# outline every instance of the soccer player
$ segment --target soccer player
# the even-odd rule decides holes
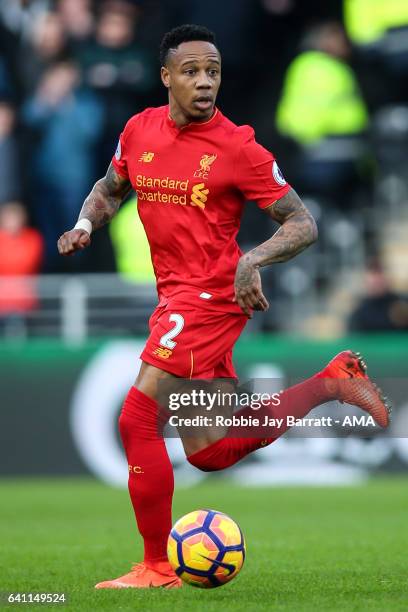
[[[253,310],[267,311],[268,302],[262,291],[260,268],[289,260],[314,242],[318,236],[315,221],[294,190],[287,184],[272,154],[257,143],[249,126],[238,127],[226,118],[215,105],[221,79],[221,57],[213,34],[204,27],[185,25],[176,28],[164,36],[161,46],[161,79],[168,92],[169,104],[159,108],[149,108],[129,119],[121,135],[115,155],[105,177],[98,181],[85,201],[76,226],[61,236],[58,243],[59,253],[67,256],[90,245],[91,233],[110,221],[132,188],[137,192],[139,213],[149,241],[160,301],[149,322],[150,334],[141,357],[143,363],[135,383],[126,397],[119,421],[119,427],[129,466],[129,491],[139,531],[144,541],[144,560],[124,576],[98,584],[95,588],[115,588],[180,587],[181,581],[170,568],[166,553],[166,542],[172,523],[173,472],[163,438],[158,432],[159,406],[157,400],[161,383],[183,379],[236,379],[231,351]],[[333,399],[352,403],[369,412],[381,426],[388,426],[388,413],[385,401],[366,375],[364,361],[356,354],[346,350],[332,360],[319,374],[281,393],[281,404],[270,408],[270,414],[281,417],[289,414],[301,418],[316,406]],[[214,440],[214,433],[203,430],[202,435],[183,440],[187,458],[194,466],[205,471],[219,470],[232,465],[253,451],[271,443],[288,429],[283,427],[266,437],[239,437],[239,429],[228,431],[227,435]],[[236,239],[245,200],[256,201],[258,206],[282,227],[268,240],[244,255],[240,252]]]

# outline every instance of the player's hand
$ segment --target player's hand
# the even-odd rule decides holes
[[[90,245],[91,241],[90,236],[88,232],[82,229],[74,229],[64,233],[59,239],[57,245],[59,254],[64,256],[68,256],[72,255],[76,252],[84,249]]]
[[[262,291],[261,279],[258,267],[253,265],[249,257],[244,255],[240,259],[237,268],[235,278],[235,300],[247,316],[252,319],[252,310],[263,311],[268,310],[269,304]]]

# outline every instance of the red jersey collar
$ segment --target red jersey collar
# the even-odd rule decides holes
[[[182,127],[178,127],[174,120],[170,117],[169,105],[167,105],[167,117],[166,121],[169,126],[170,127],[178,131],[183,131],[187,129],[189,130],[193,129],[204,130],[214,126],[218,122],[221,117],[221,113],[217,107],[214,108],[214,112],[210,119],[204,122],[192,122]]]

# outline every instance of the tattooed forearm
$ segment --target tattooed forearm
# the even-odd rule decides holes
[[[301,252],[316,241],[318,236],[317,227],[315,221],[294,190],[291,190],[288,194],[279,200],[267,210],[267,211],[273,219],[281,223],[281,227],[271,238],[248,253],[243,257],[257,267],[262,267],[274,263],[278,263],[287,261]]]
[[[261,279],[259,269],[269,264],[283,262],[298,254],[317,239],[317,229],[315,221],[293,189],[288,194],[273,204],[267,211],[272,218],[283,226],[267,241],[241,257],[238,264],[235,277],[235,298],[237,302],[247,316],[252,317],[252,310],[267,310],[269,305],[262,291]]]
[[[111,163],[108,169],[106,176],[98,181],[97,181],[92,190],[85,200],[78,219],[85,218],[91,220],[93,230],[98,229],[110,221],[118,210],[123,200],[129,193],[132,187],[129,181],[117,174]]]

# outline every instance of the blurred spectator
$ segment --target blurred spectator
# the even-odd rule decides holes
[[[19,51],[18,53],[20,43],[18,35],[8,29],[6,25],[2,21],[2,16],[0,11],[0,97],[6,97],[16,102],[21,89],[20,80],[18,59]]]
[[[404,0],[343,0],[344,16],[345,27],[351,40],[358,50],[371,74],[370,94],[382,104],[396,102],[408,101],[408,87],[407,83],[408,69],[408,2]],[[378,88],[379,76],[383,83],[383,87]]]
[[[408,68],[408,3],[402,0],[356,0],[343,0],[344,10],[344,21],[349,36],[353,43],[369,50],[376,51],[384,55],[384,59],[390,61],[390,65],[395,65],[396,70]]]
[[[101,171],[110,159],[119,135],[130,116],[141,110],[144,106],[151,103],[146,95],[154,85],[156,72],[152,58],[147,50],[139,44],[136,36],[139,11],[137,7],[125,2],[117,0],[101,3],[97,20],[94,39],[79,51],[78,57],[84,73],[85,82],[102,97],[107,111],[100,152],[101,156]]]
[[[52,3],[52,0],[1,0],[0,5],[0,17],[6,28],[15,34],[23,38],[31,31],[33,20],[47,11]]]
[[[99,102],[92,93],[80,87],[80,76],[77,68],[72,62],[58,63],[45,73],[34,96],[28,100],[23,111],[26,124],[38,132],[38,140],[32,160],[34,213],[37,223],[45,238],[46,244],[47,265],[51,267],[57,257],[56,240],[61,233],[74,225],[79,210],[92,182],[96,175],[94,165],[94,146],[102,128],[103,112]]]
[[[277,110],[277,126],[281,133],[293,138],[300,147],[300,158],[298,162],[298,183],[301,189],[328,194],[333,193],[336,189],[343,188],[356,177],[356,165],[364,153],[363,138],[368,122],[368,114],[353,71],[347,63],[351,55],[351,49],[341,25],[336,22],[327,22],[309,30],[304,41],[306,50],[295,58],[287,70],[283,91]]]
[[[77,43],[86,40],[92,35],[94,27],[94,17],[90,0],[59,0],[57,4],[57,9],[66,33],[69,38]]]
[[[109,230],[115,255],[117,271],[121,274],[124,279],[138,283],[155,283],[155,278],[151,258],[150,249],[144,229],[137,210],[137,198],[132,198],[122,206],[118,213],[109,225]]]
[[[27,214],[23,205],[18,201],[6,203],[0,206],[0,320],[4,327],[9,330],[19,328],[24,325],[22,316],[36,307],[38,302],[36,294],[34,280],[26,277],[40,272],[43,254],[43,239],[37,230],[27,227]]]
[[[64,59],[67,55],[67,38],[61,18],[56,12],[46,12],[38,17],[33,23],[29,38],[22,45],[20,59],[20,70],[24,92],[27,96],[32,93],[38,84],[45,71],[57,61]]]
[[[408,297],[397,294],[390,289],[390,283],[380,263],[375,260],[369,264],[365,273],[365,294],[361,301],[351,315],[349,321],[349,330],[355,332],[408,331]]]
[[[14,108],[9,102],[0,100],[0,204],[19,198],[21,194],[20,181],[21,180],[19,168],[18,147],[14,131],[16,117]]]

